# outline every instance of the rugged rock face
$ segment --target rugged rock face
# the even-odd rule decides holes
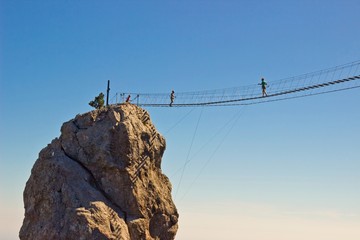
[[[20,233],[20,239],[128,239],[174,239],[178,226],[178,213],[171,197],[171,185],[168,178],[161,172],[161,159],[165,149],[165,139],[157,132],[146,111],[132,104],[124,104],[90,112],[76,117],[62,125],[60,137],[55,139],[45,148],[40,152],[39,157],[34,166],[24,192],[25,216]]]

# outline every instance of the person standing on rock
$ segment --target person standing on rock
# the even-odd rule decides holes
[[[170,95],[170,106],[171,108],[174,101],[175,97],[175,93],[173,89]]]
[[[129,103],[130,101],[131,95],[128,95],[127,99],[126,97],[126,103]]]
[[[261,85],[262,91],[262,95],[263,97],[268,96],[266,92],[267,84],[264,79],[265,78],[261,78],[261,83],[257,84],[260,85]]]

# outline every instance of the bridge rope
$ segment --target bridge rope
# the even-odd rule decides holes
[[[203,108],[202,108],[198,119],[194,133],[192,137],[191,143],[189,148],[187,156],[183,166],[180,179],[178,185],[177,190],[175,195],[175,199],[176,198],[181,185],[181,184],[185,170],[185,169],[187,165],[190,161],[189,159],[190,155],[193,145],[194,141],[199,125],[201,117],[203,112]]]
[[[211,90],[188,92],[175,92],[175,100],[171,107],[186,107],[209,106],[223,106],[248,105],[294,98],[304,97],[358,88],[360,87],[360,61],[356,61],[350,63],[293,77],[270,82],[268,82],[267,91],[267,96],[262,96],[260,84],[254,84],[246,86],[230,88]],[[170,107],[170,93],[117,93],[113,98],[117,97],[115,104],[121,103],[129,95],[133,97],[133,103],[143,107]]]

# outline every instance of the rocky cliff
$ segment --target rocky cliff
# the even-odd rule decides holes
[[[20,239],[85,239],[174,239],[178,226],[178,213],[171,196],[171,185],[168,178],[161,172],[161,159],[165,149],[165,139],[157,132],[146,111],[132,104],[126,104],[110,107],[80,115],[62,125],[60,137],[55,139],[39,153],[39,157],[34,165],[24,191],[25,217],[20,232]]]

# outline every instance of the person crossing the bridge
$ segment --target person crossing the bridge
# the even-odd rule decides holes
[[[175,97],[175,93],[173,89],[170,95],[170,104],[169,104],[170,106],[171,108],[174,101]]]
[[[261,78],[261,83],[257,84],[260,85],[261,85],[262,91],[262,95],[263,97],[268,96],[266,92],[267,84],[264,79],[265,78]]]

